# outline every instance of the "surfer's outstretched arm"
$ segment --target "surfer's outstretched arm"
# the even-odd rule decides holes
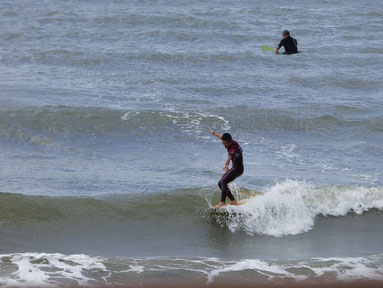
[[[217,133],[216,131],[212,130],[211,129],[210,133],[215,136],[219,138],[220,139],[222,139],[222,135]]]

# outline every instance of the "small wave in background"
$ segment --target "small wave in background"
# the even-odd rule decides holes
[[[260,284],[283,283],[286,279],[308,284],[336,281],[344,281],[349,282],[358,279],[383,281],[383,275],[380,268],[383,260],[382,255],[375,255],[367,257],[343,258],[317,258],[304,261],[278,261],[246,259],[236,261],[213,258],[150,258],[142,259],[91,257],[83,254],[71,255],[39,253],[26,253],[22,254],[6,254],[0,255],[0,269],[8,273],[2,273],[0,280],[0,285],[21,287],[32,286],[57,287],[57,285],[93,286],[108,285],[131,285],[135,286],[152,285],[157,285],[166,278],[169,283],[193,283],[198,286],[236,282],[232,279],[241,279],[244,284],[256,283]]]

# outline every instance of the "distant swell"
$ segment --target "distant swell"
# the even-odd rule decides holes
[[[239,107],[214,109],[196,111],[192,110],[138,110],[134,111],[128,110],[120,110],[92,107],[48,106],[42,107],[30,107],[11,110],[0,110],[0,139],[45,146],[54,145],[57,139],[74,138],[78,139],[91,136],[122,136],[129,132],[136,131],[136,135],[145,136],[147,131],[161,131],[169,134],[175,131],[200,133],[207,132],[212,128],[222,130],[229,130],[234,127],[236,131],[315,131],[326,134],[340,127],[344,133],[345,129],[356,128],[367,129],[375,132],[383,132],[383,118],[356,119],[348,120],[328,114],[309,117],[288,111]],[[141,134],[137,131],[146,132]]]
[[[218,115],[200,112],[188,111],[177,111],[149,110],[137,111],[117,110],[94,107],[45,106],[43,107],[32,107],[21,109],[0,111],[0,138],[18,142],[42,145],[54,144],[56,137],[63,138],[71,137],[79,139],[91,136],[111,136],[126,135],[127,132],[146,129],[165,132],[169,129],[179,129],[183,131],[198,131],[202,129],[208,132],[211,127],[216,127],[227,130],[230,128],[226,119]]]

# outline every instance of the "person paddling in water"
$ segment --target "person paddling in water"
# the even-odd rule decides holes
[[[222,135],[218,134],[215,130],[211,130],[211,134],[217,137],[222,140],[222,143],[228,152],[228,156],[224,165],[223,169],[225,173],[222,177],[218,183],[218,185],[221,190],[221,201],[216,205],[211,208],[217,209],[225,205],[226,196],[230,199],[229,205],[238,205],[238,203],[235,199],[227,185],[243,174],[244,171],[242,149],[236,141],[234,141],[229,133],[225,133]],[[232,167],[233,168],[229,169],[230,160],[232,163]]]
[[[290,36],[290,32],[288,30],[284,30],[282,33],[282,35],[283,39],[280,42],[275,50],[275,53],[278,54],[281,47],[283,46],[285,50],[286,51],[282,54],[292,54],[299,53],[298,49],[297,47],[298,43],[296,39]]]

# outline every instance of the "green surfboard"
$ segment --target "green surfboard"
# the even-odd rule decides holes
[[[267,46],[262,46],[261,50],[262,48],[262,51],[274,51],[274,48]]]

